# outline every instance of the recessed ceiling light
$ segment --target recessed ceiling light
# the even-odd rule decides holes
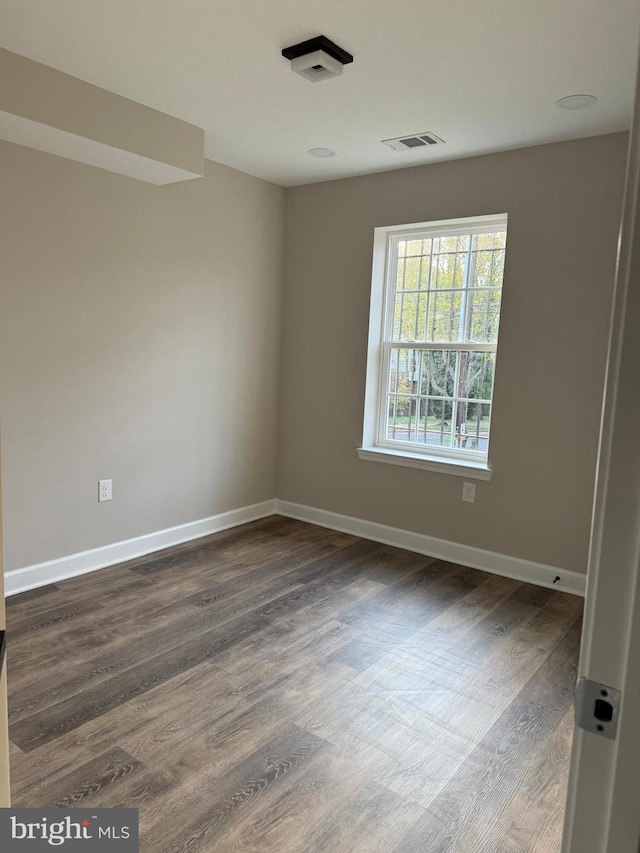
[[[576,110],[590,107],[596,104],[597,100],[594,96],[586,94],[579,94],[561,98],[556,103],[557,107],[566,110]]]
[[[328,158],[336,156],[336,151],[328,148],[318,147],[320,148],[315,148],[309,149],[307,153],[311,156],[318,158]]]

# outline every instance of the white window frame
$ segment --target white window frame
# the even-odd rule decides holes
[[[389,350],[400,346],[404,349],[442,349],[497,352],[497,344],[465,343],[458,341],[425,346],[424,342],[387,341],[385,331],[392,316],[395,291],[395,272],[397,268],[397,246],[398,240],[486,233],[507,230],[507,213],[376,228],[374,232],[374,240],[363,436],[362,446],[357,449],[360,459],[418,468],[489,481],[493,475],[486,452],[435,447],[430,445],[423,448],[407,442],[385,440],[382,427],[386,422],[389,357]]]

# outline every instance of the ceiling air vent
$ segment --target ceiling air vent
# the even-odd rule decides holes
[[[385,140],[381,142],[396,151],[402,151],[425,147],[440,144],[444,144],[444,140],[430,132],[422,133]]]

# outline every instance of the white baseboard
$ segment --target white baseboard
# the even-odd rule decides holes
[[[583,596],[585,592],[586,576],[578,573],[397,528],[286,501],[274,499],[222,513],[208,518],[50,561],[10,571],[5,574],[5,595],[10,596],[87,573],[268,516],[275,513],[357,536],[518,580]]]
[[[354,535],[367,539],[401,548],[521,581],[578,595],[585,596],[586,575],[538,563],[397,528],[286,501],[275,500],[275,510],[278,514]]]
[[[172,546],[268,516],[275,513],[275,499],[236,509],[196,521],[65,557],[9,571],[5,575],[5,595],[10,596],[87,573],[154,552]]]

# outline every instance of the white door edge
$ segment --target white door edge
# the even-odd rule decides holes
[[[638,853],[640,845],[640,678],[640,527],[640,391],[638,382],[640,351],[640,84],[636,92],[634,124],[631,134],[623,216],[620,237],[605,398],[603,413],[579,675],[621,690],[622,696],[617,736],[614,741],[576,729],[574,736],[562,853]]]

